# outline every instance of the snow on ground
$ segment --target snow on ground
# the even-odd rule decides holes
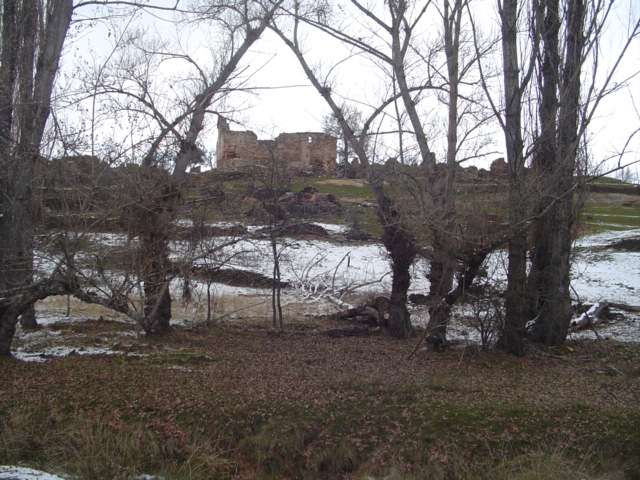
[[[571,332],[568,338],[575,339],[611,339],[622,342],[636,342],[640,341],[640,317],[636,316],[626,318],[622,320],[598,324],[595,330],[591,329],[587,329]]]
[[[14,357],[25,362],[44,362],[52,358],[60,358],[74,355],[87,356],[116,355],[124,355],[122,356],[132,355],[131,353],[115,350],[108,348],[86,346],[80,347],[58,346],[46,347],[39,351],[31,352],[21,348],[16,349],[12,352]]]
[[[281,240],[279,247],[281,274],[282,280],[292,283],[297,292],[294,296],[298,299],[311,299],[325,291],[364,290],[374,293],[381,293],[389,290],[391,285],[391,272],[386,252],[380,243],[354,244],[317,240],[297,240],[286,238]],[[572,286],[581,301],[592,303],[602,300],[625,303],[637,303],[640,273],[640,253],[634,252],[602,251],[604,247],[619,240],[640,235],[640,229],[626,231],[606,232],[584,237],[577,241],[572,272]],[[223,265],[229,268],[244,269],[271,276],[273,269],[271,246],[268,240],[241,239],[205,260],[208,265]],[[494,252],[487,260],[488,276],[495,282],[505,283],[506,279],[506,257],[504,252]],[[413,267],[411,293],[426,293],[429,285],[426,276],[428,267],[426,262],[420,261]],[[269,290],[213,284],[217,295],[268,295]],[[187,255],[196,258],[195,263],[206,263],[199,257],[205,254],[202,250],[190,251],[187,242],[172,242],[173,257]],[[233,237],[216,237],[208,247],[233,242]],[[344,231],[344,225],[318,224],[335,233]],[[115,238],[107,237],[112,243]]]
[[[23,467],[11,466],[0,466],[0,480],[64,480],[63,478],[58,476],[41,471]]]
[[[637,225],[630,225],[617,223],[595,222],[584,222],[585,225],[588,225],[602,227],[610,227],[616,229],[635,229]]]
[[[637,303],[640,296],[640,253],[634,252],[609,252],[599,255],[582,254],[578,255],[572,269],[572,285],[581,300],[592,303],[604,300],[612,302],[632,304]]]
[[[105,321],[112,324],[116,322],[122,326],[111,331],[84,334],[81,330],[76,331],[65,326],[86,322],[90,316],[83,314],[73,314],[69,316],[54,311],[46,304],[36,306],[39,328],[35,330],[25,330],[18,323],[14,343],[13,355],[18,359],[29,362],[43,362],[53,358],[60,358],[72,355],[90,356],[105,355],[135,355],[125,350],[136,344],[140,335],[134,323],[123,318],[109,315]]]
[[[579,239],[575,243],[575,247],[580,248],[600,246],[607,246],[614,242],[627,238],[640,236],[640,229],[636,228],[631,230],[617,231],[609,231],[592,235],[585,236]]]
[[[326,223],[314,222],[313,224],[321,227],[331,234],[343,234],[347,232],[349,228],[345,225],[339,224],[330,224]]]
[[[321,240],[299,240],[283,238],[278,247],[282,280],[290,282],[294,288],[282,291],[284,307],[290,306],[302,314],[328,314],[336,311],[337,306],[323,298],[329,293],[335,296],[344,291],[367,294],[380,294],[389,291],[391,286],[390,266],[385,249],[379,243],[359,244]],[[572,270],[572,289],[580,301],[587,303],[602,301],[637,304],[640,297],[640,252],[618,252],[606,247],[622,239],[640,236],[640,229],[606,232],[584,237],[576,241]],[[171,242],[172,258],[184,256],[195,258],[196,263],[253,271],[270,277],[274,268],[270,242],[264,239],[235,239],[231,237],[216,237],[198,250],[190,250],[189,242]],[[270,290],[215,284],[211,285],[214,298],[235,297],[237,310],[226,312],[227,318],[239,318],[245,315],[244,309],[257,304],[269,302]],[[176,324],[191,324],[201,319],[206,299],[206,284],[195,281],[191,283],[195,303],[176,317]],[[640,339],[637,316],[627,322],[597,327],[608,335],[625,340]],[[504,286],[506,282],[506,252],[498,251],[489,256],[486,266],[487,278]],[[428,263],[420,260],[413,267],[411,293],[427,293],[429,284],[426,277]],[[126,244],[126,236],[114,234],[92,234],[91,241],[111,245]],[[45,326],[56,323],[80,321],[73,318],[65,319],[58,315],[48,316],[40,314],[40,323]],[[462,339],[477,340],[477,333],[463,329],[455,333],[457,326],[452,324],[452,331]],[[428,321],[423,308],[416,308],[413,313],[414,322],[420,326]],[[229,245],[204,260],[205,249],[229,243]],[[332,233],[341,233],[346,229],[343,225],[319,224]],[[177,299],[182,291],[182,281],[178,279],[170,286]],[[469,316],[469,308],[463,306],[454,308],[454,317]],[[58,350],[49,352],[25,352],[25,357],[43,354],[57,356]],[[110,354],[107,352],[86,350],[83,354]]]
[[[204,225],[208,227],[227,228],[232,228],[240,226],[245,226],[250,233],[255,232],[260,229],[266,227],[263,225],[244,225],[238,222],[227,222],[222,221],[218,222],[204,222]],[[321,227],[331,234],[343,234],[347,232],[348,228],[346,225],[338,224],[315,222],[311,223]],[[185,227],[194,227],[194,222],[190,219],[186,219],[182,218],[174,221],[174,225]]]
[[[637,304],[640,297],[640,252],[624,252],[606,249],[607,246],[623,239],[636,237],[640,236],[640,229],[615,232],[606,232],[585,237],[577,241],[572,270],[572,285],[581,301],[593,303],[603,300],[620,303]]]
[[[321,240],[295,240],[286,238],[278,247],[282,280],[301,286],[318,289],[333,286],[338,289],[361,287],[365,285],[381,285],[381,290],[390,287],[390,268],[384,248],[379,244],[368,244],[358,245],[337,243]],[[273,260],[270,242],[266,240],[241,240],[224,249],[212,263],[209,259],[209,264],[224,263],[224,267],[249,270],[268,276],[272,276]],[[416,287],[420,288],[425,286],[420,277],[425,277],[416,273],[415,278],[418,283]],[[230,238],[219,238],[219,245],[233,240]],[[179,251],[185,248],[176,243],[174,248]],[[205,263],[201,259],[195,263]],[[418,264],[416,269],[424,265]]]

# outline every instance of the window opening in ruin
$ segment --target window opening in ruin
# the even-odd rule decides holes
[[[233,158],[237,158],[236,148],[237,147],[233,146],[231,148],[230,147],[226,153],[226,158],[233,159]]]
[[[308,136],[308,143],[311,144],[312,142],[312,136]]]

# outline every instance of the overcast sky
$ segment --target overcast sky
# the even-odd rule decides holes
[[[251,75],[246,84],[257,88],[253,92],[235,93],[227,105],[239,109],[232,116],[238,123],[231,128],[253,130],[262,138],[270,138],[281,132],[306,131],[317,131],[321,129],[323,117],[330,111],[323,100],[307,80],[294,57],[274,33],[267,31],[253,47],[241,66],[245,75]],[[176,24],[174,15],[156,12],[152,15],[141,14],[133,20],[130,16],[90,24],[81,21],[82,30],[71,37],[64,58],[63,71],[67,76],[74,75],[79,64],[84,64],[84,69],[100,66],[110,54],[118,32],[142,28],[148,37],[162,38],[178,49],[191,55],[204,65],[210,64],[212,55],[219,47],[220,38],[202,25],[196,27]],[[332,71],[334,93],[355,102],[368,112],[367,104],[374,104],[383,96],[385,81],[378,67],[362,56],[351,56],[352,52],[337,42],[320,33],[306,32],[303,36],[305,48],[312,64],[325,72],[336,62],[347,59]],[[603,102],[589,131],[593,154],[596,159],[607,158],[622,148],[629,134],[640,125],[640,78],[634,77],[622,88]],[[608,67],[619,48],[630,20],[630,10],[637,16],[640,10],[638,0],[620,1],[606,33],[600,63]],[[474,11],[487,37],[497,32],[497,15],[494,1],[476,0],[482,5]],[[616,78],[620,80],[633,75],[640,65],[640,42],[636,41],[630,50]],[[210,117],[203,141],[208,149],[215,150],[216,118]],[[433,124],[434,144],[439,157],[444,153],[438,150],[443,144],[441,127],[436,114],[427,120]],[[177,61],[163,66],[169,84],[179,77],[185,67]],[[486,150],[502,152],[502,132],[496,131],[492,136],[493,145]],[[626,160],[640,158],[640,137],[630,146],[634,153]],[[439,31],[439,23],[425,23],[425,31]],[[95,15],[93,11],[77,11],[77,18]],[[357,30],[358,25],[350,25],[349,19],[339,17],[338,21]],[[497,153],[477,163],[481,166],[501,154]],[[175,0],[153,1],[174,6]]]

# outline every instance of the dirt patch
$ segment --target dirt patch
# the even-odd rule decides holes
[[[350,186],[361,187],[366,186],[367,182],[361,179],[327,179],[325,180],[319,180],[314,183],[319,184],[340,186]]]
[[[588,197],[588,201],[597,204],[612,204],[628,206],[640,206],[640,198],[636,195],[632,195],[621,193],[590,193]]]
[[[640,237],[636,237],[630,238],[623,239],[609,245],[608,248],[616,250],[620,250],[632,252],[640,252]]]
[[[311,223],[301,222],[303,223],[296,223],[287,225],[280,227],[276,227],[277,235],[297,238],[301,237],[308,238],[306,237],[317,238],[328,238],[330,235],[328,231],[323,227],[319,225]],[[255,233],[267,235],[270,231],[269,227],[265,227],[259,230]]]
[[[230,268],[216,269],[218,268],[211,269],[201,266],[197,266],[193,268],[194,276],[199,279],[206,280],[213,282],[234,286],[256,288],[272,288],[274,282],[272,278],[253,271],[242,270]],[[277,282],[281,288],[285,288],[289,286],[288,282],[281,282]]]

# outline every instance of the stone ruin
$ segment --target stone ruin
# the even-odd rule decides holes
[[[334,175],[336,170],[337,139],[329,134],[315,132],[283,133],[273,140],[258,140],[257,135],[251,131],[234,131],[230,130],[228,123],[223,117],[219,117],[218,124],[217,157],[217,168],[227,170],[234,170],[263,165],[271,165],[273,161],[279,162],[292,171],[319,174]]]

